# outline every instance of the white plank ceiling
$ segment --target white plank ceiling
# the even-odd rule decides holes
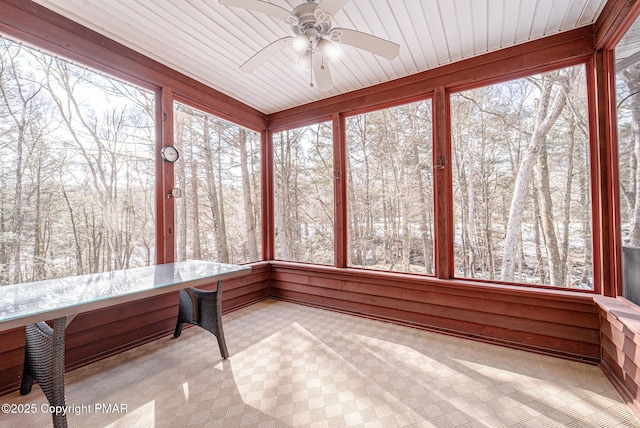
[[[474,56],[594,23],[607,0],[350,0],[333,16],[333,26],[354,29],[396,42],[401,46],[399,57],[389,60],[349,46],[343,48],[340,56],[330,61],[334,88],[325,92],[310,86],[310,72],[296,65],[296,55],[288,48],[278,53],[251,74],[241,72],[238,67],[256,52],[273,41],[292,34],[290,26],[284,22],[261,13],[223,6],[216,0],[34,0],[42,5],[87,27],[268,114],[423,71]],[[274,4],[291,10],[305,0],[270,0]]]

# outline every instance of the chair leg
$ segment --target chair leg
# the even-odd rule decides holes
[[[179,299],[179,312],[174,333],[174,337],[179,337],[181,333],[182,327],[185,322],[196,325],[212,333],[217,339],[221,355],[225,359],[229,357],[229,353],[227,347],[223,331],[222,322],[221,293],[222,295],[222,281],[219,280],[216,291],[202,290],[192,288],[180,290]]]
[[[222,292],[222,281],[219,281],[217,287],[216,294],[216,298],[215,307],[216,305],[215,321],[217,333],[216,335],[220,350],[222,358],[226,360],[229,356],[229,354],[226,343],[223,330],[222,317],[222,309],[221,304],[222,300],[221,296]]]
[[[55,320],[53,329],[43,322],[26,325],[25,350],[25,358],[20,391],[23,396],[31,392],[33,380],[39,384],[51,406],[62,409],[66,406],[64,383],[65,357],[65,339],[66,317],[62,317]],[[66,414],[62,412],[52,412],[53,426],[57,428],[67,428]]]
[[[176,326],[174,332],[174,337],[177,338],[181,335],[182,327],[183,327],[183,323],[179,321],[177,321]]]
[[[24,396],[30,393],[32,389],[33,383],[33,377],[28,373],[28,369],[25,367],[23,367],[23,371],[20,389],[20,394]]]

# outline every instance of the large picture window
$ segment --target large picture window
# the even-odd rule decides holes
[[[2,154],[0,160],[0,285],[147,265],[155,262],[154,94],[42,52],[0,37],[0,146]]]
[[[326,122],[319,124],[280,132],[273,135],[275,186],[274,198],[275,246],[275,255],[276,259],[326,264],[334,264],[334,221],[333,138],[332,123]]]
[[[181,155],[174,169],[176,186],[182,190],[182,197],[176,199],[175,229],[176,233],[176,260],[205,259],[228,263],[243,263],[261,260],[260,138],[258,134],[181,103],[174,103],[175,144]]]
[[[460,277],[586,289],[593,289],[592,234],[589,147],[587,112],[585,66],[575,66],[525,78],[452,94],[451,105],[452,165],[453,169],[455,274]]]
[[[615,56],[616,100],[618,146],[619,202],[621,233],[623,276],[623,296],[640,305],[640,142],[640,20],[638,18],[617,45],[614,52]]]
[[[380,270],[433,274],[433,194],[431,100],[425,100],[347,118],[347,129],[348,247],[349,265]]]

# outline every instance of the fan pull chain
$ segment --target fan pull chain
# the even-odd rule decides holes
[[[310,59],[310,87],[313,87],[313,54],[311,54]]]

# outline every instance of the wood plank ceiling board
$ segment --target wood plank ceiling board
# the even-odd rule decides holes
[[[503,0],[489,0],[488,4],[487,36],[488,50],[493,51],[506,47],[502,45],[503,31],[508,19],[504,14],[504,7]]]
[[[326,91],[319,90],[309,70],[296,66],[297,56],[288,46],[267,60],[252,73],[243,73],[239,68],[244,62],[269,43],[292,34],[290,25],[266,14],[221,5],[215,0],[35,0],[33,1],[265,113],[269,114],[427,70],[477,55],[591,24],[596,20],[607,0],[350,0],[333,16],[333,26],[354,29],[396,42],[400,45],[399,57],[389,60],[350,46],[343,46],[341,56],[328,62],[334,86]],[[290,11],[305,0],[266,0]]]
[[[470,0],[455,0],[454,4],[457,21],[456,29],[459,40],[461,52],[461,59],[473,57],[475,53],[474,30],[474,16],[473,14]]]
[[[531,1],[529,2],[522,2],[518,5],[520,6],[517,19],[515,39],[514,43],[523,43],[531,39],[532,31],[532,17],[534,16],[537,6],[537,1]]]
[[[413,11],[408,8],[395,8],[395,15],[402,24],[405,45],[401,47],[401,55],[404,50],[411,59],[415,67],[406,67],[415,72],[432,68],[437,66],[435,50],[431,41],[424,17],[423,10]]]
[[[472,35],[474,43],[474,55],[479,55],[489,51],[488,36],[488,15],[489,11],[488,4],[488,0],[482,0],[476,1],[470,0],[471,4],[473,20],[473,33]]]
[[[463,58],[461,40],[461,32],[460,28],[463,23],[457,13],[455,2],[439,2],[439,14],[442,27],[447,42],[448,52],[448,60],[451,62],[457,61]]]
[[[521,16],[520,11],[521,3],[515,2],[503,1],[503,17],[516,17],[516,19],[505,19],[501,32],[501,46],[510,46],[516,44],[517,33],[519,22]]]

